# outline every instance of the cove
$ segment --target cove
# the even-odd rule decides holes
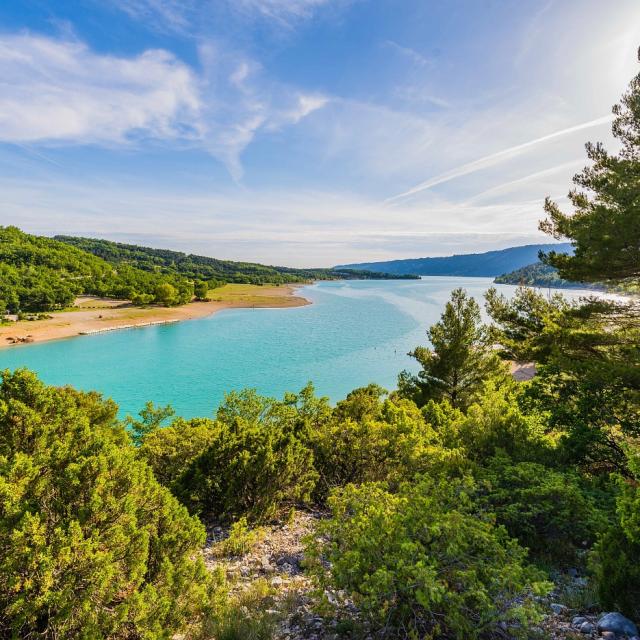
[[[185,417],[211,416],[228,391],[251,387],[266,395],[280,396],[286,391],[298,391],[309,381],[313,382],[318,394],[327,396],[334,402],[341,399],[352,389],[373,382],[392,390],[401,369],[416,370],[415,363],[406,353],[416,346],[427,343],[425,329],[438,320],[453,288],[463,287],[482,304],[482,295],[491,285],[510,297],[516,289],[510,285],[493,285],[491,278],[425,277],[420,280],[396,281],[347,281],[323,282],[301,288],[298,293],[314,303],[308,306],[286,309],[240,309],[223,311],[209,317],[167,325],[125,330],[44,343],[12,347],[0,351],[0,369],[26,367],[38,373],[45,382],[56,385],[69,384],[84,390],[96,390],[118,402],[122,414],[135,414],[150,400],[159,405],[171,404],[178,414]],[[567,297],[573,298],[594,292],[564,291]]]

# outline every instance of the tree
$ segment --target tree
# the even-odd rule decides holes
[[[157,286],[155,292],[155,303],[165,306],[175,306],[178,302],[178,291],[172,284],[165,282]]]
[[[117,406],[94,393],[82,393],[69,388],[46,387],[31,372],[4,372],[0,386],[0,636],[8,638],[115,638],[167,640],[199,620],[208,601],[212,584],[198,552],[206,539],[204,528],[153,476],[150,468],[138,458],[122,425],[116,419]]]
[[[594,163],[573,178],[576,188],[568,194],[575,211],[572,215],[564,213],[548,197],[544,208],[549,217],[539,225],[542,230],[556,238],[570,238],[575,248],[574,255],[550,253],[542,257],[548,264],[557,267],[562,278],[575,281],[639,282],[640,273],[640,73],[631,82],[627,93],[623,95],[621,102],[613,107],[614,119],[612,131],[623,147],[617,155],[609,154],[601,143],[586,145],[587,156]]]
[[[208,283],[204,281],[197,281],[194,285],[194,293],[195,297],[199,300],[206,300],[208,295],[209,287]]]
[[[453,291],[440,320],[427,331],[433,349],[418,347],[409,354],[419,362],[422,368],[416,376],[404,371],[400,376],[398,385],[400,394],[413,400],[422,407],[431,399],[448,399],[454,407],[466,407],[488,379],[506,378],[506,370],[491,346],[487,328],[482,325],[479,306],[462,288]]]

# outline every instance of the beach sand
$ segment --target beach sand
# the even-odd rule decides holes
[[[225,309],[238,308],[282,308],[304,306],[310,301],[294,294],[299,285],[264,286],[248,285],[226,285],[210,292],[211,301],[196,302],[176,307],[135,307],[125,301],[85,297],[77,298],[75,307],[71,310],[49,313],[52,317],[48,319],[30,321],[26,320],[0,326],[0,348],[12,346],[18,338],[19,342],[40,342],[111,330],[187,320],[204,317]]]

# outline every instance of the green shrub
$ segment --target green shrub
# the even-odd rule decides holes
[[[425,421],[420,411],[412,401],[401,399],[381,401],[372,397],[375,385],[351,392],[345,401],[337,405],[333,418],[312,433],[309,443],[313,451],[316,468],[320,477],[316,493],[323,500],[332,488],[352,483],[387,481],[397,484],[408,479],[435,459],[441,460],[447,453],[438,446],[436,433]]]
[[[1,637],[167,639],[192,623],[196,623],[208,601],[211,584],[198,553],[205,539],[204,529],[153,476],[150,468],[136,458],[136,451],[123,427],[115,421],[116,406],[94,394],[85,394],[66,388],[45,387],[32,373],[21,371],[12,374],[4,372],[0,389],[0,633]]]
[[[252,390],[246,390],[239,393],[231,393],[218,411],[209,448],[196,459],[176,483],[176,491],[181,498],[194,512],[224,519],[245,516],[251,521],[259,521],[273,517],[280,511],[297,503],[308,501],[317,479],[312,454],[304,442],[312,399],[297,405],[298,397],[290,393],[283,402],[262,397]]]
[[[591,563],[598,589],[598,594],[601,605],[604,609],[619,611],[631,619],[640,620],[640,565],[638,561],[640,557],[640,544],[629,539],[622,528],[616,524],[611,527],[599,540],[595,547],[591,559]]]
[[[520,408],[518,402],[518,389],[511,385],[504,385],[498,388],[490,382],[464,414],[448,411],[440,419],[449,417],[449,424],[440,426],[440,430],[445,430],[449,446],[457,445],[463,447],[469,459],[479,463],[489,460],[498,452],[505,452],[516,461],[540,461],[548,458],[553,444],[551,439],[545,435],[542,417],[537,414],[526,414]]]
[[[536,463],[514,463],[506,456],[499,456],[491,461],[489,468],[479,474],[487,482],[485,498],[488,509],[496,515],[497,522],[505,526],[509,534],[530,550],[531,556],[544,563],[567,567],[579,563],[579,551],[593,544],[599,531],[605,527],[604,516],[576,473],[569,471],[560,472]]]
[[[358,487],[351,485],[334,492],[329,500],[333,517],[319,526],[319,536],[310,545],[309,553],[322,586],[352,598],[376,633],[395,638],[423,637],[428,634],[464,639],[475,638],[497,631],[501,622],[508,624],[513,635],[540,617],[534,596],[549,590],[542,573],[526,564],[526,552],[499,527],[495,526],[475,509],[471,497],[476,488],[470,480],[436,482],[426,477],[417,483],[404,485],[398,494],[390,493],[380,484],[369,484]],[[323,560],[328,561],[330,568],[325,570]]]
[[[221,604],[216,609],[205,621],[198,633],[192,636],[193,640],[270,640],[275,637],[277,625],[282,616],[276,609],[276,591],[264,578],[255,581],[246,589],[237,593]]]
[[[267,530],[263,527],[249,528],[246,517],[242,517],[231,525],[229,532],[227,537],[214,545],[213,550],[215,555],[219,557],[228,556],[244,556],[254,548],[258,543],[264,539]]]
[[[632,474],[631,478],[618,478],[620,490],[617,500],[617,519],[603,537],[599,540],[592,558],[592,564],[598,585],[600,600],[604,607],[618,610],[632,619],[640,620],[640,565],[638,561],[640,557],[640,447],[627,447],[626,452],[629,468]]]
[[[160,483],[169,487],[187,470],[192,462],[212,443],[216,429],[215,421],[204,418],[196,418],[189,420],[178,418],[172,422],[170,426],[156,429],[146,434],[138,451],[140,457],[148,463]]]

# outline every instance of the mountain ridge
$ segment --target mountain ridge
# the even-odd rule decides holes
[[[572,252],[572,247],[570,243],[550,243],[525,245],[479,253],[459,254],[442,257],[429,257],[338,265],[333,269],[363,269],[398,275],[412,273],[420,275],[462,276],[483,277],[496,277],[516,270],[529,265],[537,261],[539,252],[554,251],[564,253]]]

